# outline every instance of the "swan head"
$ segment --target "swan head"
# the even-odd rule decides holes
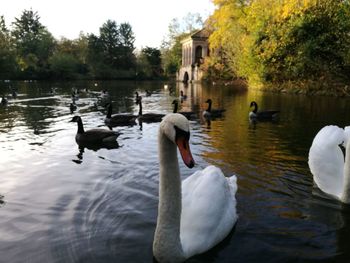
[[[178,101],[177,100],[173,100],[172,104],[178,104]]]
[[[172,142],[177,145],[184,163],[191,169],[195,163],[190,150],[189,141],[190,135],[189,122],[186,117],[181,114],[176,113],[172,113],[165,116],[160,124],[160,133],[162,133]]]
[[[205,102],[208,103],[212,103],[212,101],[213,100],[209,99]]]

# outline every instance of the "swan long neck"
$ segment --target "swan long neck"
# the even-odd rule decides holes
[[[345,155],[344,174],[344,187],[343,191],[342,200],[344,203],[350,204],[350,140],[348,140],[346,147]]]
[[[181,181],[178,162],[176,145],[171,141],[160,130],[158,139],[159,143],[160,178],[159,179],[159,200],[157,224],[153,246],[153,252],[158,261],[163,262],[174,262],[183,261],[184,257],[180,239],[181,202]]]

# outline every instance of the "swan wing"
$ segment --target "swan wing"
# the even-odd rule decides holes
[[[206,251],[214,246],[224,239],[229,234],[237,219],[235,194],[237,190],[236,177],[234,175],[228,178],[224,176],[220,169],[214,166],[209,166],[202,171],[198,171],[183,181],[182,186],[182,208],[180,230],[180,237],[183,251],[186,258]]]
[[[339,146],[344,142],[346,136],[344,129],[331,125],[322,128],[315,137],[309,152],[308,164],[314,180],[317,185],[323,192],[340,198],[342,194],[344,185],[344,156],[342,151]]]

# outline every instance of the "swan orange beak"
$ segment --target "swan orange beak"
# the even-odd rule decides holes
[[[182,158],[186,166],[190,168],[193,168],[195,163],[190,150],[189,142],[186,138],[182,137],[180,137],[176,139],[176,143],[178,147]]]

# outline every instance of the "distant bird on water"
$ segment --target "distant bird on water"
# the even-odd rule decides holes
[[[254,107],[252,111],[249,114],[249,118],[255,120],[253,119],[262,120],[272,120],[278,117],[278,115],[280,111],[276,110],[270,110],[262,111],[258,111],[258,104],[254,101],[253,100],[250,104],[250,108],[253,107]]]
[[[166,114],[151,113],[147,113],[143,114],[142,109],[142,97],[140,97],[139,102],[139,111],[138,120],[141,122],[151,123],[152,122],[160,122],[165,115]]]
[[[208,103],[208,107],[203,113],[203,117],[208,119],[210,118],[221,117],[222,115],[226,110],[224,109],[212,109],[212,101],[213,100],[209,99],[205,102]]]
[[[178,112],[178,102],[177,100],[173,100],[172,104],[174,105],[173,113],[179,113],[183,115],[188,119],[191,119],[195,117],[195,113],[193,111],[189,111],[185,112],[183,111]]]
[[[105,119],[105,123],[110,126],[121,126],[137,124],[136,123],[137,116],[132,114],[125,113],[121,113],[112,115],[112,105],[110,102],[107,106],[107,114]]]

